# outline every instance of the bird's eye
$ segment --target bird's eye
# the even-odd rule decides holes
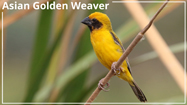
[[[94,18],[93,17],[92,21],[95,22],[98,20]]]

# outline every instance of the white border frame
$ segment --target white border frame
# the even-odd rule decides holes
[[[170,1],[167,3],[184,3],[184,72],[185,74],[184,79],[185,79],[184,83],[185,81],[184,85],[185,83],[184,88],[185,86],[184,95],[184,102],[182,103],[175,102],[171,103],[163,102],[158,103],[156,102],[149,102],[143,103],[135,102],[137,103],[133,102],[123,103],[122,102],[118,103],[114,102],[116,103],[109,102],[111,103],[107,102],[106,103],[104,102],[99,102],[89,103],[92,104],[186,104],[186,93],[185,95],[186,91],[186,2],[184,1]],[[2,104],[86,104],[84,103],[64,103],[46,102],[48,103],[44,102],[3,102],[3,11],[2,14],[2,56],[1,54],[2,58]],[[163,3],[167,1],[112,1],[112,3],[138,3],[136,2],[141,3]]]

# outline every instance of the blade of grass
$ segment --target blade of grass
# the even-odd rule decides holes
[[[97,59],[94,52],[92,51],[90,51],[90,52],[86,54],[78,60],[71,66],[68,67],[62,75],[64,76],[59,76],[56,82],[55,87],[58,89],[62,89],[61,85],[62,86],[65,87],[67,83],[68,83],[81,73],[91,66],[92,64],[96,62]],[[63,81],[66,80],[68,81]]]
[[[39,69],[42,64],[42,60],[44,59],[44,56],[47,50],[47,46],[49,41],[50,32],[52,20],[53,11],[51,10],[49,10],[45,9],[47,10],[42,10],[41,13],[39,22],[36,34],[36,37],[33,50],[31,61],[29,77],[28,83],[28,87],[27,94],[25,100],[25,102],[31,102],[35,94],[39,88],[40,85],[43,77],[45,73],[45,69]]]
[[[72,11],[72,13],[71,17],[67,17],[69,18],[67,23],[68,23],[66,27],[63,28],[65,28],[62,39],[60,40],[62,40],[59,46],[61,47],[59,47],[59,51],[60,53],[58,55],[58,62],[55,64],[57,64],[56,67],[55,66],[56,70],[55,68],[56,72],[57,70],[56,74],[57,72],[56,76],[58,76],[58,74],[62,72],[63,68],[66,64],[66,63],[68,60],[67,55],[68,57],[68,51],[70,39],[72,31],[74,21],[76,16],[75,15],[75,11]],[[50,101],[53,101],[54,100],[53,97],[50,97]],[[50,69],[54,71],[54,68],[52,69]],[[50,73],[49,76],[51,75]],[[64,56],[65,55],[67,56]]]
[[[87,27],[82,25],[80,25],[80,27],[77,32],[74,39],[73,39],[70,49],[70,53],[74,52],[74,50],[77,44],[85,31]],[[70,55],[72,55],[71,53]]]
[[[54,28],[55,26],[54,31],[56,37],[60,31],[64,26],[65,20],[66,19],[68,15],[67,16],[67,11],[63,10],[58,10],[56,11],[55,20],[55,24]],[[67,0],[62,0],[58,2],[61,4],[67,3]]]
[[[50,91],[52,87],[51,87],[58,73],[59,60],[60,58],[58,57],[62,55],[61,50],[63,48],[57,44],[56,45],[57,47],[53,50],[55,51],[51,51],[51,60],[49,66],[49,68],[47,72],[48,72],[46,78],[46,80],[42,88],[40,89],[45,90],[46,90]],[[57,10],[56,14],[55,15],[55,22],[54,20],[55,25],[53,26],[56,28],[53,28],[54,32],[52,33],[54,33],[53,37],[56,39],[62,37],[67,36],[71,36],[68,34],[64,34],[63,30],[62,32],[61,30],[65,28],[65,33],[67,29],[67,27],[63,27],[66,25],[64,24],[70,23],[65,21],[69,21],[72,19],[69,19],[70,16],[73,17],[72,14],[73,16],[75,12],[74,11],[70,11],[69,15],[68,13],[67,15],[67,11],[61,10]],[[45,92],[40,91],[42,92],[38,93],[37,93],[34,99],[34,101],[42,100],[46,100],[40,97],[40,95],[45,95]],[[64,1],[59,1],[61,4],[66,3],[67,3],[67,0],[62,0]],[[55,43],[60,43],[60,40],[56,40]],[[59,33],[61,34],[60,37],[59,37]],[[65,41],[61,41],[62,43]],[[62,40],[64,39],[63,37]],[[65,54],[64,54],[63,55],[67,55]]]
[[[59,45],[61,41],[61,39],[63,35],[62,33],[64,33],[65,28],[62,28],[64,29],[60,29],[62,30],[60,31],[55,39],[55,40],[51,47],[47,52],[46,54],[45,52],[45,56],[43,60],[39,70],[46,70],[49,65],[49,64],[51,60],[51,58],[53,54]],[[50,94],[45,92],[46,89],[46,91],[50,91],[51,87],[52,89],[51,84],[48,88],[42,87],[44,88],[41,88],[39,92],[38,91],[35,97],[37,97],[33,99],[38,100],[42,100],[43,102],[43,99],[47,99],[49,96],[49,95]],[[68,23],[69,18],[67,17],[71,17],[73,13],[72,11],[69,15],[68,13],[68,15],[64,22],[65,22],[64,25],[65,27]],[[47,96],[46,94],[47,94],[48,94]]]
[[[53,34],[57,37],[58,34],[56,33],[59,33],[61,29],[65,28],[65,30],[63,34],[64,34],[62,38],[61,44],[59,46],[54,52],[51,62],[49,70],[48,70],[49,72],[47,76],[47,79],[51,82],[49,83],[54,83],[51,81],[53,81],[55,76],[61,72],[64,65],[68,58],[67,59],[68,54],[67,52],[69,47],[69,44],[71,36],[74,21],[76,16],[75,17],[76,11],[71,10],[70,13],[71,14],[72,14],[70,18],[68,17],[68,13],[67,12],[69,11],[59,10],[56,12],[55,23],[56,23],[55,26],[57,28],[54,28],[54,33],[56,34]],[[69,18],[67,23],[68,23],[67,26],[64,26],[65,20],[67,17]],[[66,3],[67,3],[67,0],[62,0],[64,1],[59,1],[61,4]],[[78,2],[80,0],[74,0],[74,2]],[[63,56],[66,55],[67,55],[67,56]],[[51,75],[52,74],[54,75]]]
[[[54,80],[55,80],[56,77],[58,72],[59,59],[60,58],[58,57],[62,55],[61,50],[62,49],[61,46],[58,46],[55,50],[53,54],[52,55],[51,61],[46,78],[46,81],[43,87],[42,86],[43,90],[47,90],[50,91],[52,85]],[[55,18],[57,18],[56,22],[56,26],[55,31],[56,34],[54,34],[56,37],[57,39],[58,34],[56,33],[59,33],[61,28],[62,29],[63,29],[65,17],[66,19],[67,17],[64,13],[66,12],[62,11],[58,11],[58,17]],[[40,92],[39,95],[38,93],[34,99],[34,101],[41,100],[45,100],[46,99],[41,99],[40,96],[41,95],[43,95],[44,94],[45,96],[45,92]],[[68,35],[69,37],[69,34],[66,35],[65,33],[66,37]],[[62,1],[63,3],[66,1]]]
[[[62,34],[64,34],[62,38],[62,41],[60,45],[61,47],[60,46],[61,54],[58,56],[60,57],[59,59],[58,68],[57,66],[58,73],[61,73],[63,69],[66,64],[66,63],[68,60],[69,50],[70,46],[68,45],[70,45],[70,41],[72,34],[73,30],[72,32],[74,24],[76,18],[76,14],[74,11],[73,14],[71,17],[68,18],[70,18],[68,22],[68,25],[67,25],[64,33]],[[64,56],[65,55],[67,56]]]
[[[151,52],[146,53],[135,58],[131,60],[131,65],[133,66],[134,65],[138,65],[136,64],[142,63],[146,61],[151,60],[159,56],[157,54],[155,51],[151,51]],[[169,46],[170,50],[174,53],[176,53],[184,51],[184,43],[179,43]],[[186,45],[187,47],[187,44]]]

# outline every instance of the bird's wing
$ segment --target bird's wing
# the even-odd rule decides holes
[[[115,43],[120,46],[123,52],[125,51],[125,50],[121,42],[117,36],[116,36],[114,32],[110,32],[110,34],[111,34],[113,38]]]
[[[124,53],[125,50],[121,42],[117,36],[116,36],[114,32],[110,32],[113,38],[115,43],[120,46],[121,49]],[[131,72],[131,68],[128,60],[128,56],[126,59],[127,67],[130,73],[133,74]]]

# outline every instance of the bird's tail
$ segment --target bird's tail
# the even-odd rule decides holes
[[[137,97],[141,102],[146,102],[147,100],[144,94],[141,89],[137,86],[137,85],[134,81],[130,84],[129,82],[129,84],[131,87],[133,91]]]

